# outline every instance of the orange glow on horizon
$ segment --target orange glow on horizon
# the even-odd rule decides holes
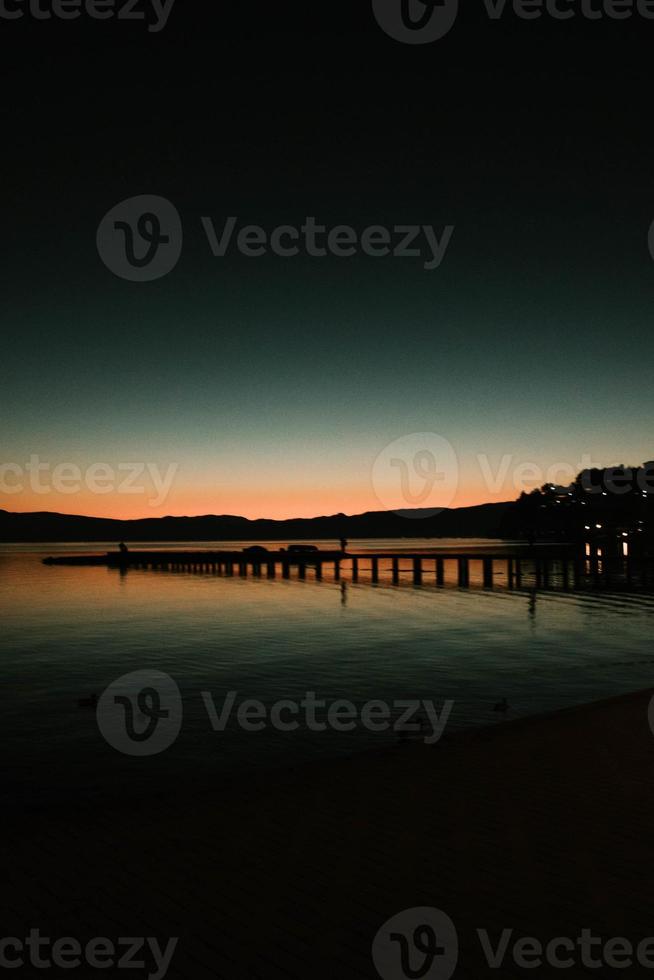
[[[343,513],[350,516],[372,511],[391,511],[395,509],[412,509],[415,505],[404,503],[398,498],[397,508],[383,504],[370,488],[350,488],[346,491],[339,490],[317,490],[312,492],[305,490],[276,489],[268,491],[248,488],[236,493],[231,487],[229,492],[192,491],[180,489],[172,492],[162,504],[152,507],[143,496],[139,497],[114,493],[102,496],[85,492],[73,496],[53,492],[46,495],[26,493],[14,496],[0,495],[0,508],[12,512],[24,513],[48,511],[68,515],[124,520],[171,517],[193,517],[211,515],[228,515],[255,520],[259,519],[282,520],[297,518],[308,519]],[[485,487],[462,487],[448,507],[457,508],[514,499],[515,495],[510,490],[494,494],[489,493]]]
[[[452,444],[431,433],[416,433],[390,442],[380,451],[378,439],[338,446],[314,444],[279,447],[276,443],[263,450],[256,446],[212,453],[187,448],[186,454],[152,456],[150,462],[123,461],[107,452],[105,456],[78,453],[30,455],[18,463],[0,463],[0,509],[21,513],[49,511],[67,515],[123,520],[230,515],[251,520],[282,520],[418,509],[454,509],[516,500],[521,495],[548,483],[568,485],[583,468],[610,466],[625,452],[602,446],[569,446],[565,456],[549,451],[533,452],[527,444],[507,453],[502,445],[482,453],[483,445],[474,443],[454,451]],[[648,459],[641,447],[628,452],[633,461]]]

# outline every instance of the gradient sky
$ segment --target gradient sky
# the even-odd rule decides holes
[[[654,266],[646,237],[654,212],[654,188],[645,140],[650,127],[651,62],[628,24],[540,27],[463,18],[449,36],[427,50],[395,44],[378,29],[368,8],[337,3],[299,25],[270,20],[262,2],[248,22],[232,11],[208,37],[201,5],[180,4],[162,35],[148,35],[140,25],[18,24],[43,61],[38,80],[15,54],[13,99],[3,110],[3,132],[13,151],[1,185],[6,254],[1,272],[5,342],[0,372],[3,425],[1,461],[23,467],[34,454],[49,465],[152,464],[177,471],[167,499],[153,508],[152,494],[38,493],[0,493],[0,508],[127,517],[214,513],[283,517],[382,509],[394,487],[374,485],[373,462],[390,442],[414,432],[437,432],[454,446],[461,472],[454,506],[515,497],[516,465],[593,464],[638,463],[652,458]],[[456,229],[442,268],[425,272],[417,258],[213,258],[199,222],[204,214],[221,224],[230,214],[270,229],[314,215],[326,225],[453,224]],[[115,278],[99,261],[94,236],[101,217],[118,201],[147,192],[173,200],[182,217],[186,244],[178,268],[159,282],[138,285]],[[495,473],[503,456],[512,460],[503,482],[491,489],[481,476],[479,453]],[[182,45],[194,47],[193,63],[178,57]]]

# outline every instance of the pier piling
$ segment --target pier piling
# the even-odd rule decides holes
[[[105,566],[124,575],[135,569],[161,572],[221,575],[275,579],[280,566],[283,579],[291,578],[291,565],[302,581],[308,577],[307,568],[315,569],[315,580],[321,582],[325,575],[325,563],[334,569],[334,580],[338,581],[349,571],[349,580],[357,584],[361,566],[369,583],[400,586],[402,573],[411,573],[414,586],[423,585],[424,571],[434,568],[436,585],[442,587],[456,579],[459,588],[470,588],[470,563],[474,562],[474,585],[479,583],[478,565],[485,590],[503,586],[509,589],[554,589],[567,592],[593,588],[649,590],[653,587],[652,557],[607,555],[598,550],[585,556],[571,548],[530,550],[517,548],[511,552],[506,546],[493,552],[486,548],[478,551],[417,553],[412,550],[351,554],[336,550],[302,549],[295,553],[282,549],[275,551],[259,547],[243,551],[136,551],[126,554],[68,555],[43,559],[46,565]],[[342,566],[344,561],[351,563],[344,573]]]

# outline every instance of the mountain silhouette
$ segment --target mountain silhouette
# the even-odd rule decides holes
[[[48,512],[14,513],[0,510],[0,541],[4,543],[57,542],[169,541],[294,540],[357,538],[481,537],[498,537],[511,502],[443,510],[434,515],[433,510],[389,511],[371,512],[350,516],[342,514],[304,519],[273,520],[267,519],[252,520],[232,515],[210,515],[194,517],[172,517],[119,520],[69,515]]]

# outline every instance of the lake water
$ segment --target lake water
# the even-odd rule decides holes
[[[0,546],[0,611],[3,627],[0,641],[2,738],[6,763],[1,786],[5,804],[101,797],[105,794],[189,791],[244,770],[276,767],[398,743],[397,732],[372,733],[359,723],[352,732],[277,731],[268,725],[261,733],[246,732],[232,720],[223,733],[213,731],[202,694],[209,691],[218,710],[231,690],[237,702],[255,698],[268,707],[281,699],[301,700],[309,690],[328,702],[345,698],[359,707],[371,700],[387,702],[396,721],[401,700],[430,699],[439,711],[446,700],[455,702],[446,731],[498,723],[495,702],[509,700],[509,719],[652,686],[654,655],[651,646],[654,598],[634,595],[533,593],[498,590],[439,588],[426,578],[423,587],[358,584],[344,587],[326,577],[324,581],[274,580],[132,570],[125,574],[102,567],[47,567],[40,560],[47,555],[105,551],[111,546],[93,545]],[[79,699],[102,691],[123,674],[148,669],[170,674],[182,692],[183,720],[179,737],[164,753],[141,758],[124,755],[106,742],[99,731],[94,710],[77,707]],[[350,550],[434,549],[435,542],[367,542],[351,542]],[[472,550],[493,546],[493,542],[464,542]],[[462,542],[437,542],[440,548],[458,547]],[[219,543],[174,547],[220,548]]]

